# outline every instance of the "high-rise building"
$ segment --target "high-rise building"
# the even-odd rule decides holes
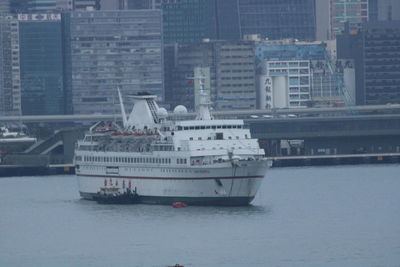
[[[103,113],[115,113],[117,86],[125,95],[145,91],[157,95],[161,101],[164,97],[163,86],[162,27],[161,10],[125,10],[123,11],[112,11],[76,12],[66,13],[64,17],[66,56],[68,60],[65,68],[68,91],[72,93],[67,97],[72,106],[69,110],[76,114]]]
[[[64,93],[63,70],[62,34],[61,21],[61,15],[48,13],[46,14],[18,14],[19,48],[20,75],[21,93],[21,106],[23,115],[41,115],[64,114]]]
[[[216,40],[239,40],[241,36],[237,0],[182,0],[178,1],[174,0],[169,0],[162,3],[164,29],[164,43],[168,44],[173,43],[194,43],[206,38]]]
[[[372,1],[377,1],[377,20],[382,21],[400,20],[400,1],[396,0],[374,0]]]
[[[64,114],[64,101],[63,61],[61,19],[59,14],[47,13],[45,14],[24,14],[12,15],[1,17],[0,38],[1,43],[0,56],[1,67],[0,82],[0,113],[7,114],[39,115],[60,114]]]
[[[0,15],[3,14],[10,13],[10,0],[4,0],[0,2]]]
[[[101,6],[100,4],[100,0],[73,0],[73,10],[78,11],[87,11],[100,10]]]
[[[363,22],[368,21],[369,11],[369,0],[354,0],[350,1],[342,0],[330,0],[330,11],[331,39],[335,39],[337,35],[342,33],[344,30],[346,22],[349,24],[349,28],[351,32],[355,32],[359,30],[362,26]]]
[[[242,35],[255,34],[260,34],[263,38],[267,38],[271,40],[275,40],[289,38],[295,38],[301,40],[315,40],[316,36],[316,7],[315,0],[292,1],[286,0],[279,1],[275,0],[238,0],[239,4],[240,19],[241,31]]]
[[[72,6],[73,0],[11,0],[11,12],[17,14],[37,13],[50,12],[72,10],[73,4]]]
[[[212,105],[215,110],[230,110],[234,109],[239,110],[256,109],[255,69],[254,42],[250,41],[212,41],[212,40],[194,44],[178,45],[178,44],[167,46],[165,50],[165,73],[166,101],[172,108],[178,105],[184,105],[190,110],[196,110],[195,100],[196,84],[187,78],[193,77],[196,69],[201,68],[207,71],[209,78],[210,87],[205,90],[210,90],[210,94]]]
[[[377,104],[400,103],[400,21],[395,21],[387,22],[381,21],[383,22],[368,23],[364,25],[362,36],[363,36],[364,76],[365,100],[365,104]]]
[[[21,103],[19,65],[18,23],[13,16],[8,15],[6,16],[0,16],[0,114],[5,115],[21,115]]]
[[[393,103],[400,103],[400,60],[399,56],[400,46],[400,21],[377,21],[364,24],[362,29],[356,34],[346,32],[338,37],[337,42],[338,59],[350,59],[354,61],[356,73],[356,103],[359,105],[369,105]]]
[[[125,4],[127,9],[160,9],[162,4],[162,2],[161,0],[122,0],[126,2],[126,4]],[[175,0],[171,1],[172,0],[164,1],[166,0],[163,1],[164,3],[171,2],[179,2]]]

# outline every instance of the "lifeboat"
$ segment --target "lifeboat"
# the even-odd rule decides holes
[[[172,206],[175,208],[182,208],[187,207],[187,204],[183,202],[176,202],[172,203]]]

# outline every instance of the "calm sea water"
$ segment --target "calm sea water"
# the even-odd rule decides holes
[[[251,207],[189,207],[182,209],[175,209],[169,206],[136,205],[128,206],[105,206],[80,199],[75,176],[0,178],[0,266],[166,266],[178,263],[188,266],[400,266],[400,165],[364,165],[353,166],[271,169]]]

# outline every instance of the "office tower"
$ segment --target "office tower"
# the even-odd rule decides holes
[[[354,61],[356,72],[356,100],[358,105],[369,105],[395,103],[400,103],[400,61],[399,57],[400,45],[400,21],[379,21],[366,23],[363,27],[361,31],[356,34],[350,32],[346,32],[342,35],[338,36],[337,43],[338,59],[350,59]]]
[[[164,30],[164,43],[168,44],[175,43],[194,43],[206,38],[216,40],[237,40],[241,38],[237,0],[189,0],[173,1],[169,0],[162,3]]]
[[[117,87],[121,88],[124,95],[145,91],[157,95],[162,102],[163,98],[163,86],[162,29],[161,14],[160,10],[125,10],[123,11],[113,11],[73,12],[65,14],[64,19],[66,55],[67,61],[66,68],[67,86],[70,93],[68,102],[72,103],[72,111],[76,114],[103,113],[111,114],[117,112],[116,99]]]
[[[61,17],[59,14],[46,13],[48,14],[18,14],[19,47],[20,76],[21,92],[21,106],[23,115],[41,115],[64,114],[64,102],[63,61],[62,40]]]
[[[275,40],[287,38],[295,38],[301,40],[315,40],[316,36],[316,9],[315,0],[290,1],[286,0],[279,1],[273,0],[239,0],[239,7],[241,31],[242,35],[253,34],[260,34],[263,38],[267,38],[270,40]]]
[[[162,2],[161,0],[123,0],[125,3],[126,9],[160,9],[162,4]],[[166,0],[163,1],[164,3],[171,2],[180,2],[175,0],[171,1],[164,1]]]
[[[362,23],[368,21],[368,0],[354,0],[350,1],[342,0],[330,0],[330,9],[331,39],[335,39],[337,35],[342,33],[344,30],[345,24],[348,23],[351,32],[356,32],[362,27]]]
[[[396,0],[375,0],[373,1],[378,1],[377,6],[378,11],[377,14],[377,20],[382,21],[400,20],[400,1]]]
[[[3,14],[10,13],[10,0],[4,0],[0,2],[0,15]]]
[[[369,23],[365,24],[362,32],[364,46],[363,48],[364,64],[363,68],[364,72],[365,104],[377,104],[400,103],[400,21],[383,22]]]
[[[195,94],[196,84],[191,81],[189,77],[193,77],[196,69],[201,68],[205,74],[209,79],[210,88],[205,88],[210,91],[210,95],[212,106],[215,110],[241,110],[256,109],[255,69],[254,46],[254,42],[250,41],[212,41],[212,40],[194,44],[178,45],[178,44],[167,46],[165,50],[165,74],[166,102],[173,108],[178,105],[184,105],[190,110],[196,110],[195,99]]]
[[[100,10],[101,6],[100,4],[100,0],[73,0],[73,10],[78,11],[87,11]]]
[[[0,115],[20,115],[21,111],[21,100],[19,64],[19,58],[18,23],[15,18],[9,15],[0,16]]]
[[[11,3],[11,12],[15,14],[39,13],[45,13],[50,12],[61,11],[72,10],[72,0],[13,0],[9,3]]]

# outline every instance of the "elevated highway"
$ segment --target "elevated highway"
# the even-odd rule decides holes
[[[211,113],[218,118],[252,118],[265,116],[268,117],[277,118],[292,115],[299,117],[332,116],[354,116],[380,114],[400,114],[400,104],[392,104],[390,105],[362,106],[346,107],[316,108],[283,109],[263,110],[246,110],[240,111],[236,110],[232,111],[215,111]],[[121,114],[108,115],[104,114],[75,114],[73,115],[35,115],[13,116],[0,116],[0,122],[4,123],[9,122],[54,122],[58,123],[67,122],[73,123],[88,122],[95,122],[101,120],[121,120]],[[169,118],[178,120],[185,119],[195,118],[195,113],[188,113],[186,114],[169,114]]]

